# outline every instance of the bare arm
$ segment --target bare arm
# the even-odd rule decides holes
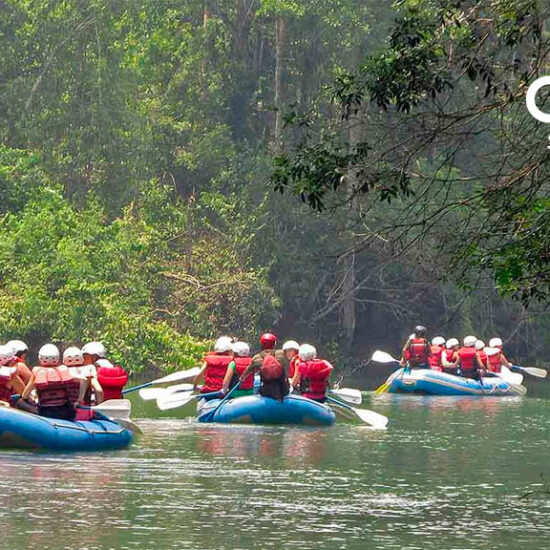
[[[16,366],[17,366],[17,374],[24,384],[26,384],[30,381],[31,377],[31,370],[24,363],[20,362],[18,362]]]
[[[229,388],[229,386],[233,377],[235,363],[231,362],[228,366],[228,367],[225,374],[222,387],[222,390],[225,394]]]
[[[207,365],[206,361],[204,361],[199,372],[196,376],[193,381],[194,390],[195,392],[197,391],[199,382],[203,379],[205,371],[206,371]]]
[[[31,371],[31,377],[29,381],[24,389],[22,394],[21,395],[23,399],[27,399],[34,388],[35,384],[35,376]]]
[[[513,366],[508,360],[504,354],[504,353],[501,352],[501,360],[502,364],[509,368],[510,368]]]

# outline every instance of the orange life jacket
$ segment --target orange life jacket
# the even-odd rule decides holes
[[[217,354],[213,352],[206,355],[205,360],[207,366],[204,375],[204,385],[201,390],[201,393],[215,392],[221,390],[226,372],[229,365],[234,359],[232,354]]]
[[[66,366],[62,365],[57,367],[36,367],[32,370],[35,377],[35,386],[38,396],[40,407],[55,407],[64,405],[70,403],[69,392],[69,388],[74,380]]]

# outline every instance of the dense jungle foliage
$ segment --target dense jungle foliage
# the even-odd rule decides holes
[[[548,188],[528,188],[527,178],[546,169],[544,144],[537,149],[536,138],[546,140],[534,122],[519,125],[521,82],[544,69],[547,52],[539,2],[479,2],[347,0],[41,0],[2,0],[0,8],[0,339],[23,338],[34,346],[47,340],[78,343],[95,337],[104,341],[115,357],[135,371],[152,366],[168,370],[195,364],[213,336],[227,333],[254,341],[261,330],[273,329],[282,336],[314,341],[323,354],[352,366],[377,346],[395,351],[415,323],[424,322],[433,334],[503,336],[513,356],[542,361],[550,350],[544,292],[548,258]],[[469,210],[473,195],[496,183],[480,177],[489,169],[472,151],[493,159],[499,150],[516,172],[529,165],[516,189],[490,194],[494,211],[510,208],[510,216],[489,222],[496,234],[482,234],[468,223],[489,207],[478,202]],[[515,110],[490,109],[486,104],[502,106],[500,94],[509,94]],[[437,118],[424,103],[427,98],[444,104]],[[480,89],[484,103],[463,84],[466,78]],[[538,46],[536,71],[526,58]],[[508,59],[518,70],[509,72],[500,59]],[[525,282],[531,266],[540,277]],[[515,155],[502,148],[504,134]],[[521,238],[497,240],[514,232]],[[484,116],[467,111],[479,106]],[[497,22],[483,28],[483,18]],[[468,130],[470,141],[457,139]]]

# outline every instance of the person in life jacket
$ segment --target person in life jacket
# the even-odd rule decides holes
[[[10,366],[13,358],[13,351],[11,347],[7,345],[0,345],[0,405],[5,406],[9,406],[13,395],[21,394],[24,390],[25,384],[18,375],[16,366]]]
[[[125,369],[120,365],[114,364],[109,360],[105,358],[101,358],[96,361],[97,375],[97,379],[102,390],[101,398],[105,401],[113,399],[123,399],[122,391],[128,380],[129,376]],[[98,398],[98,394],[96,391],[96,403]]]
[[[58,348],[52,344],[46,344],[38,351],[39,365],[31,370],[31,379],[23,391],[21,402],[27,402],[33,389],[36,389],[38,397],[38,413],[42,416],[73,421],[75,420],[76,410],[70,398],[70,388],[73,383],[73,379],[67,366],[60,365],[60,354]]]
[[[326,394],[329,387],[329,382],[333,367],[328,361],[317,358],[317,351],[314,346],[307,344],[302,344],[299,349],[299,354],[300,361],[297,366],[295,374],[292,380],[292,386],[299,388],[302,395],[307,398],[320,402],[326,402]]]
[[[261,383],[259,393],[263,396],[272,398],[281,401],[289,394],[290,388],[288,377],[289,360],[282,349],[274,349],[277,341],[275,334],[269,333],[264,333],[260,338],[261,351],[253,357],[252,363],[241,376],[241,381],[244,381],[250,373],[259,371]]]
[[[236,385],[243,373],[252,363],[252,357],[250,357],[250,348],[248,344],[239,340],[232,345],[233,357],[227,368],[222,388],[223,393],[225,394]],[[254,373],[250,373],[247,378],[242,381],[238,389],[231,394],[235,398],[249,395],[253,395],[254,389]]]
[[[427,332],[426,327],[420,325],[415,327],[413,337],[408,339],[403,349],[400,364],[404,368],[407,364],[411,368],[418,368],[425,369],[429,368],[429,359],[431,355],[430,347],[426,338]]]
[[[459,340],[455,338],[450,338],[445,345],[445,350],[441,355],[443,371],[450,374],[456,374],[459,359],[458,358]]]
[[[218,392],[222,389],[224,380],[229,364],[233,361],[232,342],[231,338],[227,336],[222,336],[217,339],[214,346],[214,351],[207,353],[205,357],[200,371],[194,379],[194,390],[198,391],[199,382],[204,379],[204,384],[200,390],[200,393]]]
[[[485,365],[490,372],[500,373],[503,365],[511,369],[512,365],[508,360],[505,355],[502,349],[503,345],[501,338],[492,338],[489,342],[489,347],[486,351],[486,357],[487,357]]]
[[[445,340],[442,336],[438,336],[433,338],[431,343],[430,350],[431,354],[429,357],[429,365],[431,369],[437,371],[441,372],[443,369],[442,359],[442,355],[445,350]]]
[[[289,361],[289,369],[288,374],[290,379],[293,379],[296,371],[296,366],[300,359],[298,353],[300,345],[296,341],[290,340],[284,343],[282,349],[286,357]]]
[[[17,367],[17,373],[19,377],[24,383],[26,385],[31,377],[31,372],[27,365],[27,359],[28,347],[22,340],[12,340],[5,344],[13,350],[13,358],[9,365]]]
[[[476,360],[477,358],[477,364],[479,369],[486,370],[487,368],[487,355],[485,351],[485,343],[481,340],[478,339],[476,342],[475,347],[477,355]]]
[[[480,379],[484,372],[484,369],[479,367],[477,359],[477,351],[475,347],[477,340],[476,336],[468,336],[464,338],[463,345],[457,352],[460,365],[460,373],[463,377],[476,379]]]

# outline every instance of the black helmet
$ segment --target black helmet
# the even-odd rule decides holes
[[[418,339],[418,337],[425,337],[427,333],[427,328],[423,326],[419,325],[414,328],[414,333]]]

